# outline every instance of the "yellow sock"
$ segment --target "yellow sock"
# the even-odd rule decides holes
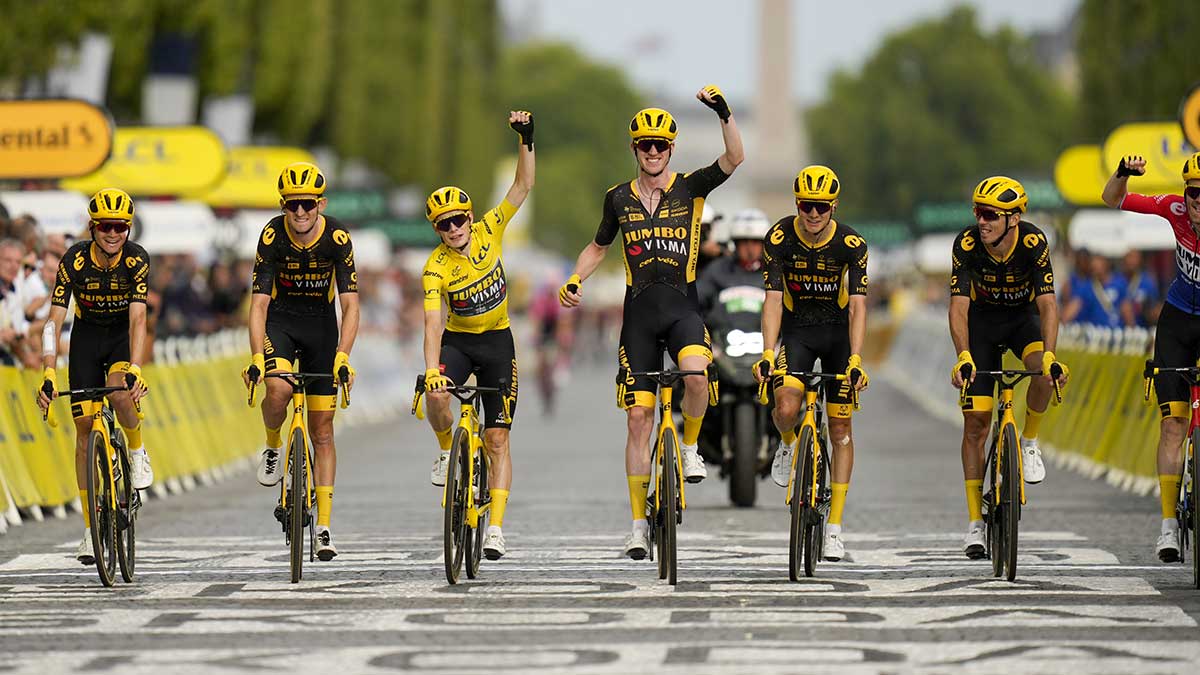
[[[444,430],[439,431],[435,429],[434,431],[438,440],[439,448],[443,451],[449,451],[451,447],[453,435],[453,425]]]
[[[1025,426],[1022,435],[1025,439],[1033,440],[1037,439],[1042,419],[1046,411],[1039,412],[1029,408],[1026,412]]]
[[[273,428],[266,427],[266,443],[269,448],[282,448],[283,444],[281,436],[281,427]]]
[[[791,428],[781,433],[781,439],[783,443],[789,446],[794,446],[796,442],[797,438],[794,428]]]
[[[1169,519],[1177,518],[1176,507],[1179,498],[1181,475],[1166,475],[1160,474],[1159,476],[1162,517],[1164,520]]]
[[[509,490],[493,488],[489,490],[491,500],[490,515],[490,524],[498,527],[502,527],[504,517],[507,503],[509,496]]]
[[[687,413],[683,413],[683,430],[682,445],[693,446],[697,444],[704,416],[703,412],[699,417],[690,417]]]
[[[135,450],[143,447],[143,442],[141,428],[141,424],[140,423],[132,429],[121,426],[127,439],[127,445],[129,450]]]
[[[333,490],[333,486],[316,486],[317,518],[317,526],[329,527],[332,507]]]
[[[970,521],[977,521],[982,520],[982,486],[983,482],[980,478],[979,480],[966,480],[965,485],[969,516]]]
[[[835,483],[831,483],[832,493],[830,512],[828,520],[829,524],[837,525],[841,524],[844,507],[848,490],[848,483]]]
[[[81,510],[85,528],[90,528],[91,524],[91,513],[88,507],[88,491],[82,488],[78,490],[81,503]]]
[[[642,520],[646,519],[646,506],[650,475],[632,475],[627,477],[633,520]]]

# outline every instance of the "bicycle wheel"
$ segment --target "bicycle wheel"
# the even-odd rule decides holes
[[[450,584],[456,584],[462,568],[465,551],[468,546],[467,540],[468,530],[466,522],[466,506],[471,495],[471,487],[466,480],[469,457],[469,438],[465,429],[461,427],[455,430],[447,472],[444,502],[444,565],[447,579]]]
[[[816,441],[809,429],[802,433],[801,443],[797,447],[801,454],[798,459],[804,458],[805,462],[801,474],[803,487],[802,494],[806,496],[803,502],[805,507],[802,519],[803,533],[803,564],[805,577],[812,577],[819,559],[823,532],[821,526],[822,519],[818,510],[810,505],[817,500],[811,495],[814,473],[824,469],[819,464]]]
[[[476,526],[473,533],[468,533],[467,563],[466,568],[468,579],[473,579],[477,577],[482,557],[482,544],[490,518],[490,512],[484,511],[479,513]],[[475,470],[473,493],[473,502],[478,509],[482,509],[483,505],[490,502],[488,470],[488,464],[485,452],[479,452],[475,458]]]
[[[300,430],[294,430],[291,435],[289,446],[290,487],[289,500],[288,538],[290,549],[290,583],[298,583],[302,577],[305,525],[304,518],[306,507],[307,486],[305,478],[305,465],[306,445],[304,437]]]
[[[1190,474],[1188,482],[1190,483],[1186,519],[1190,523],[1191,553],[1193,564],[1193,575],[1195,588],[1200,589],[1200,558],[1197,554],[1197,550],[1200,546],[1200,505],[1200,447],[1200,429],[1193,431],[1188,450],[1188,455],[1184,457],[1188,464],[1184,474]],[[1181,528],[1185,525],[1181,522]]]
[[[997,456],[998,442],[994,436],[985,467],[988,488],[983,497],[983,505],[986,509],[984,516],[985,520],[987,541],[987,553],[992,563],[993,577],[1003,576],[1005,555],[1004,549],[1003,522],[1004,511],[997,502],[997,498],[1000,494],[1000,464]]]
[[[87,455],[88,467],[87,476],[88,502],[87,507],[91,516],[91,526],[90,530],[95,562],[100,579],[104,586],[109,587],[114,584],[117,562],[115,531],[115,514],[111,504],[112,497],[110,479],[111,464],[103,434],[95,430],[89,437]]]
[[[677,564],[676,527],[680,516],[679,509],[679,486],[676,461],[677,451],[677,440],[673,431],[668,431],[663,437],[663,452],[662,491],[660,499],[662,518],[662,551],[664,561],[660,564],[666,567],[666,578],[669,584],[673,586],[677,584]]]
[[[1015,425],[1010,424],[1005,427],[1003,434],[1004,450],[1002,454],[1004,458],[1004,468],[1002,507],[1004,521],[1003,534],[1004,538],[1006,578],[1010,582],[1015,580],[1017,569],[1018,535],[1021,506],[1021,477],[1018,462],[1022,461],[1020,446],[1018,445]]]
[[[804,525],[807,518],[808,506],[806,499],[808,485],[811,480],[809,465],[811,463],[813,438],[812,429],[806,426],[801,431],[801,435],[795,449],[796,454],[797,469],[791,480],[789,547],[789,580],[799,582],[804,564],[805,544],[805,534]]]
[[[137,491],[132,488],[130,464],[127,450],[123,444],[118,451],[118,460],[119,475],[115,476],[117,509],[116,518],[116,540],[119,566],[123,580],[128,583],[133,581],[135,576],[135,536],[136,516],[140,498]]]

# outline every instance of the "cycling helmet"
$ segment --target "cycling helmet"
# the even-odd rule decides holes
[[[756,209],[746,209],[735,214],[728,228],[729,238],[734,241],[741,240],[763,240],[771,226],[769,219],[763,211]]]
[[[88,215],[93,220],[111,219],[120,220],[132,223],[134,210],[134,205],[132,199],[125,191],[115,188],[104,188],[93,195],[88,204]]]
[[[811,165],[803,169],[798,173],[794,182],[794,195],[797,200],[803,200],[831,202],[838,198],[840,191],[840,180],[831,168],[821,165]]]
[[[1182,173],[1182,177],[1185,182],[1193,180],[1200,180],[1200,152],[1192,155],[1185,163]]]
[[[976,205],[992,207],[1000,211],[1021,213],[1025,212],[1028,200],[1025,190],[1019,182],[1006,176],[994,176],[985,179],[978,184],[973,193],[973,200]]]
[[[426,201],[426,217],[431,222],[435,222],[447,214],[455,212],[472,212],[472,201],[465,191],[453,186],[446,186],[433,191]]]
[[[323,195],[326,188],[326,182],[325,178],[316,165],[306,162],[298,162],[289,165],[282,170],[277,182],[277,188],[282,199],[297,195]]]
[[[677,126],[671,114],[665,110],[658,108],[647,108],[638,112],[631,121],[629,131],[631,138],[635,141],[643,139],[664,139],[671,142],[675,140],[677,133]]]

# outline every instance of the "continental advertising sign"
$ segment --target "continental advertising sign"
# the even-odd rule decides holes
[[[1178,193],[1182,190],[1181,168],[1193,151],[1184,138],[1180,124],[1172,122],[1141,122],[1122,125],[1114,129],[1100,146],[1084,145],[1068,147],[1057,159],[1054,171],[1055,184],[1065,199],[1078,206],[1092,206],[1102,204],[1100,196],[1107,181],[1114,171],[1122,157],[1131,154],[1143,155],[1147,161],[1146,175],[1129,177],[1129,191],[1147,194]]]
[[[1189,143],[1195,148],[1200,149],[1200,84],[1196,84],[1188,93],[1181,102],[1179,112],[1179,121],[1182,132]]]
[[[287,165],[297,162],[315,163],[315,158],[304,149],[289,147],[270,147],[241,146],[230,149],[228,171],[223,180],[210,191],[193,193],[192,197],[216,207],[257,208],[277,209],[279,205],[279,195],[276,184],[280,173]]]
[[[99,170],[86,176],[61,182],[63,187],[88,194],[106,187],[117,187],[135,195],[183,196],[210,189],[225,177],[229,155],[221,139],[207,128],[196,126],[179,127],[121,127],[115,133],[112,156]]]
[[[36,100],[0,101],[0,179],[42,179],[81,176],[94,171],[103,164],[109,156],[113,141],[113,123],[104,109],[83,101],[65,100]]]

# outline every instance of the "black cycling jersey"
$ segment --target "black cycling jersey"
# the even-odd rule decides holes
[[[626,295],[627,302],[655,284],[665,285],[690,298],[696,306],[695,283],[701,232],[700,220],[706,196],[729,176],[716,163],[685,175],[675,174],[661,197],[655,214],[648,214],[639,197],[636,181],[616,185],[606,193],[602,218],[594,242],[601,246],[609,246],[621,232],[627,284]]]
[[[258,246],[252,284],[252,293],[272,296],[267,315],[282,314],[304,317],[320,317],[333,316],[335,312],[333,301],[338,293],[357,293],[357,283],[352,242],[347,228],[334,218],[323,216],[320,225],[322,231],[313,242],[306,246],[296,244],[286,226],[284,216],[280,215],[272,219],[263,229]]]
[[[72,293],[76,301],[76,317],[97,326],[128,325],[128,309],[131,302],[146,304],[150,269],[150,256],[140,245],[127,240],[114,263],[107,267],[99,264],[91,252],[93,240],[78,241],[64,254],[60,262],[51,299],[53,305],[67,308]]]
[[[867,271],[868,247],[864,239],[850,227],[832,220],[829,233],[817,244],[808,244],[798,232],[803,226],[795,215],[778,220],[764,239],[764,285],[767,291],[782,291],[784,311],[781,324],[785,334],[792,328],[823,325],[849,325],[848,303],[850,295],[866,295],[868,283]]]
[[[998,260],[981,241],[978,226],[967,228],[958,235],[953,246],[950,286],[951,296],[968,296],[974,305],[1015,309],[1028,309],[1038,296],[1054,293],[1054,280],[1047,239],[1040,229],[1026,221],[1020,221],[1013,248]]]

